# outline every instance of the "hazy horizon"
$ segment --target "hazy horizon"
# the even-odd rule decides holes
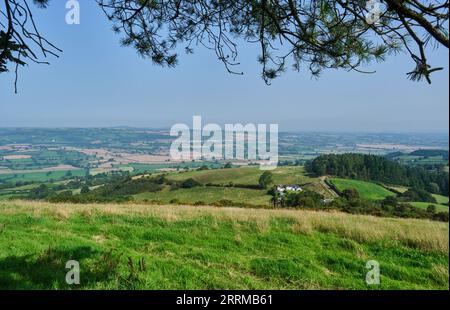
[[[179,66],[173,69],[161,68],[152,64],[150,60],[140,58],[133,49],[121,47],[119,42],[121,37],[113,33],[111,26],[99,8],[91,1],[81,1],[81,25],[67,25],[64,21],[66,10],[63,2],[51,2],[48,9],[36,11],[35,15],[41,32],[64,51],[59,59],[49,58],[50,66],[32,64],[19,70],[18,95],[14,94],[14,71],[0,75],[0,127],[109,127],[126,126],[152,128],[170,127],[176,123],[191,123],[193,115],[201,115],[205,121],[221,124],[228,123],[278,123],[281,131],[364,132],[420,132],[429,133],[449,131],[448,50],[441,48],[429,54],[430,65],[446,67],[443,71],[437,72],[432,76],[433,85],[408,81],[406,75],[414,65],[406,54],[389,57],[386,62],[372,65],[364,69],[378,71],[374,74],[327,70],[318,80],[312,79],[305,67],[299,74],[289,70],[267,87],[260,77],[260,68],[257,62],[257,47],[241,46],[239,70],[245,72],[244,76],[229,75],[223,66],[210,51],[198,47],[193,55],[181,55]]]
[[[404,135],[431,135],[450,136],[450,131],[435,131],[425,132],[403,131],[366,131],[356,130],[352,131],[336,130],[280,130],[279,133],[283,134],[287,134],[291,133],[296,134],[304,133],[337,134],[347,134],[356,135],[361,134],[378,135],[376,134],[385,135],[393,134]],[[47,126],[0,126],[0,129],[42,129],[55,130],[78,129],[125,129],[138,130],[161,131],[170,131],[171,127],[168,126],[164,127],[150,127],[140,126],[119,125],[115,126]],[[203,125],[204,125],[211,122],[204,122]],[[187,122],[186,125],[191,126]],[[225,125],[220,123],[217,125]],[[241,123],[244,125],[247,123]]]

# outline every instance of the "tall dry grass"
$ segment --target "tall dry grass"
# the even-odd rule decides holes
[[[130,204],[54,204],[45,202],[25,201],[0,201],[0,214],[11,214],[24,213],[36,216],[52,216],[64,220],[75,214],[80,214],[87,216],[98,214],[141,216],[155,217],[168,221],[192,220],[204,216],[212,216],[216,221],[229,220],[237,222],[244,221],[255,221],[259,230],[264,230],[272,219],[279,218],[291,219],[293,232],[304,234],[312,233],[317,231],[322,232],[333,233],[360,242],[387,240],[397,242],[410,247],[414,247],[427,251],[436,251],[449,254],[449,224],[447,223],[425,220],[384,218],[362,215],[353,215],[337,212],[327,212],[303,210],[258,209],[223,207],[195,206],[165,206]]]

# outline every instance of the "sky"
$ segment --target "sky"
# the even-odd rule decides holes
[[[405,75],[414,67],[409,57],[404,54],[391,57],[384,63],[374,64],[366,69],[377,70],[376,74],[365,74],[334,70],[325,71],[319,79],[312,78],[305,69],[299,73],[290,71],[273,81],[268,87],[260,77],[260,67],[257,61],[258,52],[256,48],[246,45],[240,47],[240,69],[244,72],[243,76],[229,74],[212,51],[198,47],[193,55],[182,55],[179,66],[171,69],[154,66],[150,60],[141,58],[133,49],[120,46],[120,37],[111,30],[111,24],[92,0],[79,0],[81,7],[81,22],[78,26],[65,24],[66,0],[51,0],[49,8],[34,12],[41,33],[63,50],[60,59],[49,58],[50,65],[29,65],[19,71],[18,94],[14,94],[14,73],[0,74],[0,127],[100,127],[125,126],[155,128],[171,127],[175,123],[192,124],[193,115],[201,115],[205,123],[254,123],[279,124],[280,131],[408,132],[449,132],[449,95],[448,50],[441,47],[428,56],[432,65],[446,68],[434,74],[432,85],[409,81]]]

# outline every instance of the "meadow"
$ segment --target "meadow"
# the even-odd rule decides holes
[[[246,167],[223,169],[221,169],[219,173],[216,169],[185,172],[170,174],[167,178],[177,181],[184,180],[191,178],[203,184],[210,184],[227,185],[231,184],[250,185],[258,185],[258,180],[262,173],[258,166],[253,167]],[[272,171],[273,175],[273,184],[304,184],[318,180],[305,175],[305,170],[303,166],[291,166],[289,167],[279,167]]]
[[[347,189],[353,188],[357,190],[361,197],[366,199],[373,200],[381,200],[389,196],[394,196],[395,194],[382,186],[371,182],[367,182],[358,180],[338,178],[330,178],[329,181],[341,192]]]
[[[75,170],[68,170],[46,171],[38,172],[16,173],[0,174],[0,180],[7,182],[45,182],[61,180],[70,176],[73,177],[77,176],[82,177],[86,175],[86,171],[82,169],[77,169]]]
[[[278,210],[181,206],[156,206],[132,204],[103,204],[80,205],[17,201],[0,201],[0,289],[262,289],[448,289],[449,224],[424,220],[381,218],[349,214],[298,210]],[[65,263],[69,260],[76,260],[80,262],[81,286],[70,286],[65,283]],[[381,284],[372,286],[365,283],[366,263],[369,259],[380,262]]]
[[[432,196],[436,199],[437,203],[442,205],[450,203],[449,202],[449,197],[447,197],[442,195],[432,194]]]
[[[435,206],[437,212],[449,212],[449,207],[445,205],[432,203],[426,202],[410,202],[411,205],[418,208],[425,209],[425,210],[431,205]]]
[[[192,169],[199,168],[205,166],[211,168],[219,168],[223,167],[223,164],[212,162],[187,162],[183,163],[179,163],[159,164],[149,164],[135,163],[131,163],[127,165],[119,165],[120,168],[125,168],[132,167],[132,174],[154,173],[162,169],[188,169],[186,168]]]
[[[259,190],[242,188],[220,187],[209,186],[207,187],[198,187],[187,189],[183,188],[175,190],[171,190],[166,188],[158,192],[151,192],[138,194],[133,197],[138,201],[150,201],[163,203],[167,204],[176,202],[186,204],[209,204],[225,200],[237,204],[244,203],[255,206],[271,206],[270,202],[271,196],[267,194],[267,190]]]

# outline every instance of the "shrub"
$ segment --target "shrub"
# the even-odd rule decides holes
[[[440,213],[436,213],[433,217],[433,219],[445,222],[449,222],[449,213],[447,212],[438,212]]]
[[[273,174],[269,171],[265,171],[260,177],[258,182],[261,187],[262,188],[266,188],[271,184],[273,183]]]
[[[181,183],[181,187],[184,188],[192,188],[196,187],[201,186],[201,183],[197,181],[192,178],[189,178]]]
[[[354,188],[348,188],[350,189],[346,189],[341,193],[342,197],[343,197],[349,200],[351,199],[355,199],[360,198],[359,192]]]
[[[399,195],[401,197],[407,201],[417,201],[424,202],[437,203],[436,199],[428,192],[422,189],[414,188],[410,188],[412,189],[408,189],[405,193]]]
[[[436,206],[434,205],[429,205],[427,208],[427,212],[430,213],[434,214],[435,212],[436,214]]]

